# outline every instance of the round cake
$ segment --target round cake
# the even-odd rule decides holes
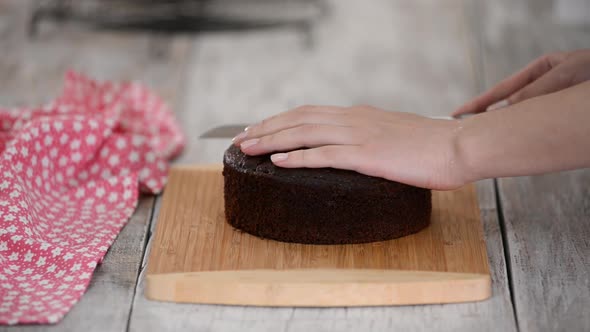
[[[415,233],[429,225],[431,212],[431,191],[350,171],[327,168],[315,169],[300,168],[292,169],[276,167],[270,160],[270,156],[247,156],[237,147],[232,145],[225,153],[223,163],[225,214],[228,223],[238,229],[259,237],[281,241],[309,244],[350,244],[389,240]]]

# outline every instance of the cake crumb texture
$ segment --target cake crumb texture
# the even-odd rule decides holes
[[[309,244],[344,244],[363,243],[389,240],[415,233],[429,225],[432,206],[430,190],[407,185],[350,171],[325,168],[319,169],[288,169],[276,167],[270,160],[269,155],[252,157],[243,154],[238,147],[232,146],[224,154],[224,192],[226,221],[233,227],[259,237],[281,241]]]

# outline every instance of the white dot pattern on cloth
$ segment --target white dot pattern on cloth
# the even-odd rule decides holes
[[[137,83],[123,83],[97,82],[75,72],[67,72],[62,95],[55,101],[39,108],[0,109],[0,274],[0,324],[53,323],[59,322],[85,292],[93,272],[136,207],[139,190],[149,193],[159,193],[165,184],[168,165],[167,160],[177,155],[183,148],[185,140],[168,107],[152,92]]]

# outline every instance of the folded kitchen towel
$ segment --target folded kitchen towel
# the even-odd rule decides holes
[[[161,99],[140,84],[128,83],[97,82],[75,72],[68,72],[66,76],[63,92],[55,101],[38,108],[0,109],[0,324],[57,323],[82,296],[88,285],[94,270],[136,207],[138,199],[138,192],[159,193],[166,182],[167,161],[179,153],[184,145],[184,137],[170,110]]]

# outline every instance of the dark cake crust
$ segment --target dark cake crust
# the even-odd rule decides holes
[[[429,190],[360,174],[356,172],[326,168],[320,169],[287,169],[274,166],[268,155],[252,157],[242,153],[238,147],[232,146],[224,154],[224,184],[225,214],[228,223],[236,228],[259,237],[288,242],[311,244],[350,244],[389,240],[414,233],[428,226],[431,213],[431,194]]]

